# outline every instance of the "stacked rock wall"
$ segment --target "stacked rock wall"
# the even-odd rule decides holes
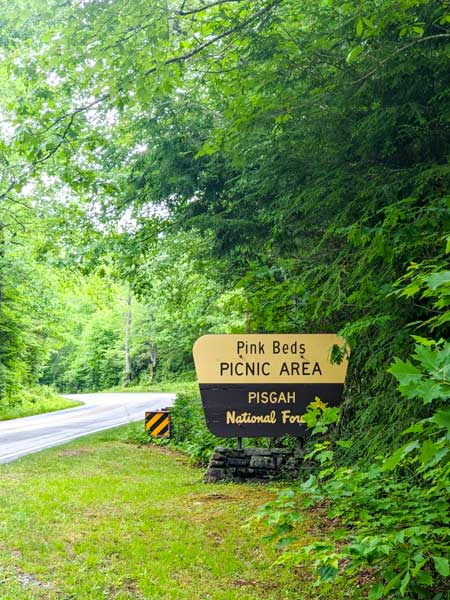
[[[221,447],[216,447],[205,476],[205,483],[211,483],[221,481],[248,482],[265,482],[277,479],[292,479],[297,477],[304,466],[304,453],[303,449],[271,448],[244,448],[240,449]]]

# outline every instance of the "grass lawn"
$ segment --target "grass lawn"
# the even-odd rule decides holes
[[[8,420],[40,414],[70,408],[81,405],[83,403],[73,400],[69,400],[60,396],[47,387],[43,386],[39,386],[29,390],[23,390],[17,393],[14,400],[18,403],[4,406],[0,404],[0,421]]]
[[[184,456],[156,446],[138,447],[123,442],[125,427],[98,434],[0,466],[0,600],[62,599],[67,600],[143,599],[154,600],[271,600],[342,599],[352,597],[336,590],[323,596],[313,586],[308,574],[303,571],[292,573],[286,567],[272,566],[276,554],[272,547],[259,543],[260,532],[240,527],[259,505],[272,497],[270,489],[253,485],[206,485],[202,483],[202,471],[189,466]]]

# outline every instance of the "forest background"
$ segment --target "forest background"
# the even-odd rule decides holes
[[[402,443],[400,433],[412,423],[434,415],[432,403],[399,392],[389,369],[395,356],[405,361],[417,342],[437,352],[449,335],[450,165],[450,8],[445,1],[367,0],[356,2],[279,0],[145,1],[111,0],[16,0],[2,3],[0,43],[0,174],[0,400],[3,405],[17,404],[36,384],[48,384],[63,392],[93,391],[117,386],[194,379],[191,352],[193,341],[204,333],[259,332],[341,332],[352,351],[339,432],[353,444],[340,448],[339,463],[371,458]],[[449,390],[446,375],[439,383]]]
[[[233,0],[209,3],[123,2],[8,2],[2,9],[1,270],[1,402],[18,401],[21,387],[44,381],[66,392],[98,390],[126,383],[192,377],[191,345],[200,334],[251,330],[257,332],[341,331],[353,350],[342,422],[358,440],[358,453],[395,443],[396,435],[420,408],[402,401],[386,368],[395,356],[406,357],[412,348],[411,333],[448,337],[448,323],[422,294],[419,275],[443,269],[449,228],[448,165],[449,122],[448,15],[445,2],[240,2]],[[407,273],[415,282],[404,294],[396,282]],[[449,285],[443,277],[435,285]]]

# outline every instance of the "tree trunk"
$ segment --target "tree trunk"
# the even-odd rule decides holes
[[[1,333],[3,310],[3,284],[4,266],[5,248],[4,225],[0,223],[0,331]],[[5,384],[3,374],[4,371],[2,367],[1,360],[3,354],[0,350],[0,402],[4,396],[5,392],[4,388]]]
[[[155,344],[151,344],[150,357],[150,363],[149,367],[151,380],[152,384],[155,378],[158,354],[156,345]]]
[[[5,253],[5,244],[4,229],[4,225],[0,222],[0,317],[2,313],[3,303],[3,269],[4,265],[3,265]]]
[[[248,334],[252,333],[251,320],[251,315],[249,311],[247,311],[246,314],[246,333]]]
[[[130,341],[132,321],[132,315],[131,304],[132,300],[131,293],[128,294],[125,328],[124,352],[125,364],[123,379],[123,383],[125,386],[129,386],[131,382],[131,370],[130,347]]]

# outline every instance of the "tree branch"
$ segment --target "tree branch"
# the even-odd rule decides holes
[[[163,65],[167,65],[180,62],[184,62],[187,60],[200,53],[208,47],[220,40],[241,30],[255,20],[264,15],[277,5],[281,3],[282,0],[274,0],[274,1],[254,15],[245,20],[232,28],[228,29],[186,53],[177,57],[173,57],[163,62]],[[157,71],[157,67],[153,67],[145,72],[143,76],[147,76]]]
[[[60,141],[44,156],[32,162],[29,170],[19,178],[15,178],[4,192],[0,194],[0,200],[8,196],[15,186],[19,184],[25,177],[30,175],[36,170],[37,166],[44,163],[57,153],[63,144],[67,142],[67,136],[77,116],[104,102],[112,97],[112,93],[108,92],[89,103],[64,114],[54,120],[52,124],[45,129],[44,133],[49,131],[56,127],[58,124],[68,120],[63,132],[60,136]],[[166,66],[177,63],[183,63],[195,56],[203,52],[206,48],[227,37],[242,30],[253,22],[262,17],[282,2],[282,0],[272,0],[268,5],[243,21],[215,36],[186,53],[168,59],[162,62],[161,66]],[[202,11],[209,7],[227,2],[238,2],[244,0],[218,0],[201,8]],[[143,77],[147,77],[156,72],[160,68],[160,64],[147,70],[143,73]],[[124,92],[124,84],[117,87],[117,93]],[[199,8],[196,12],[200,12]]]
[[[183,10],[185,2],[183,2],[183,6],[175,13],[179,16],[187,16],[200,13],[213,7],[216,6],[228,3],[241,2],[244,0],[216,0],[216,1],[198,8],[189,10]]]
[[[450,38],[450,34],[438,34],[432,35],[417,39],[399,48],[393,53],[389,56],[383,60],[375,67],[363,76],[352,82],[354,84],[356,84],[366,80],[376,73],[381,67],[392,59],[399,54],[412,47],[418,44],[435,39],[446,38]]]

